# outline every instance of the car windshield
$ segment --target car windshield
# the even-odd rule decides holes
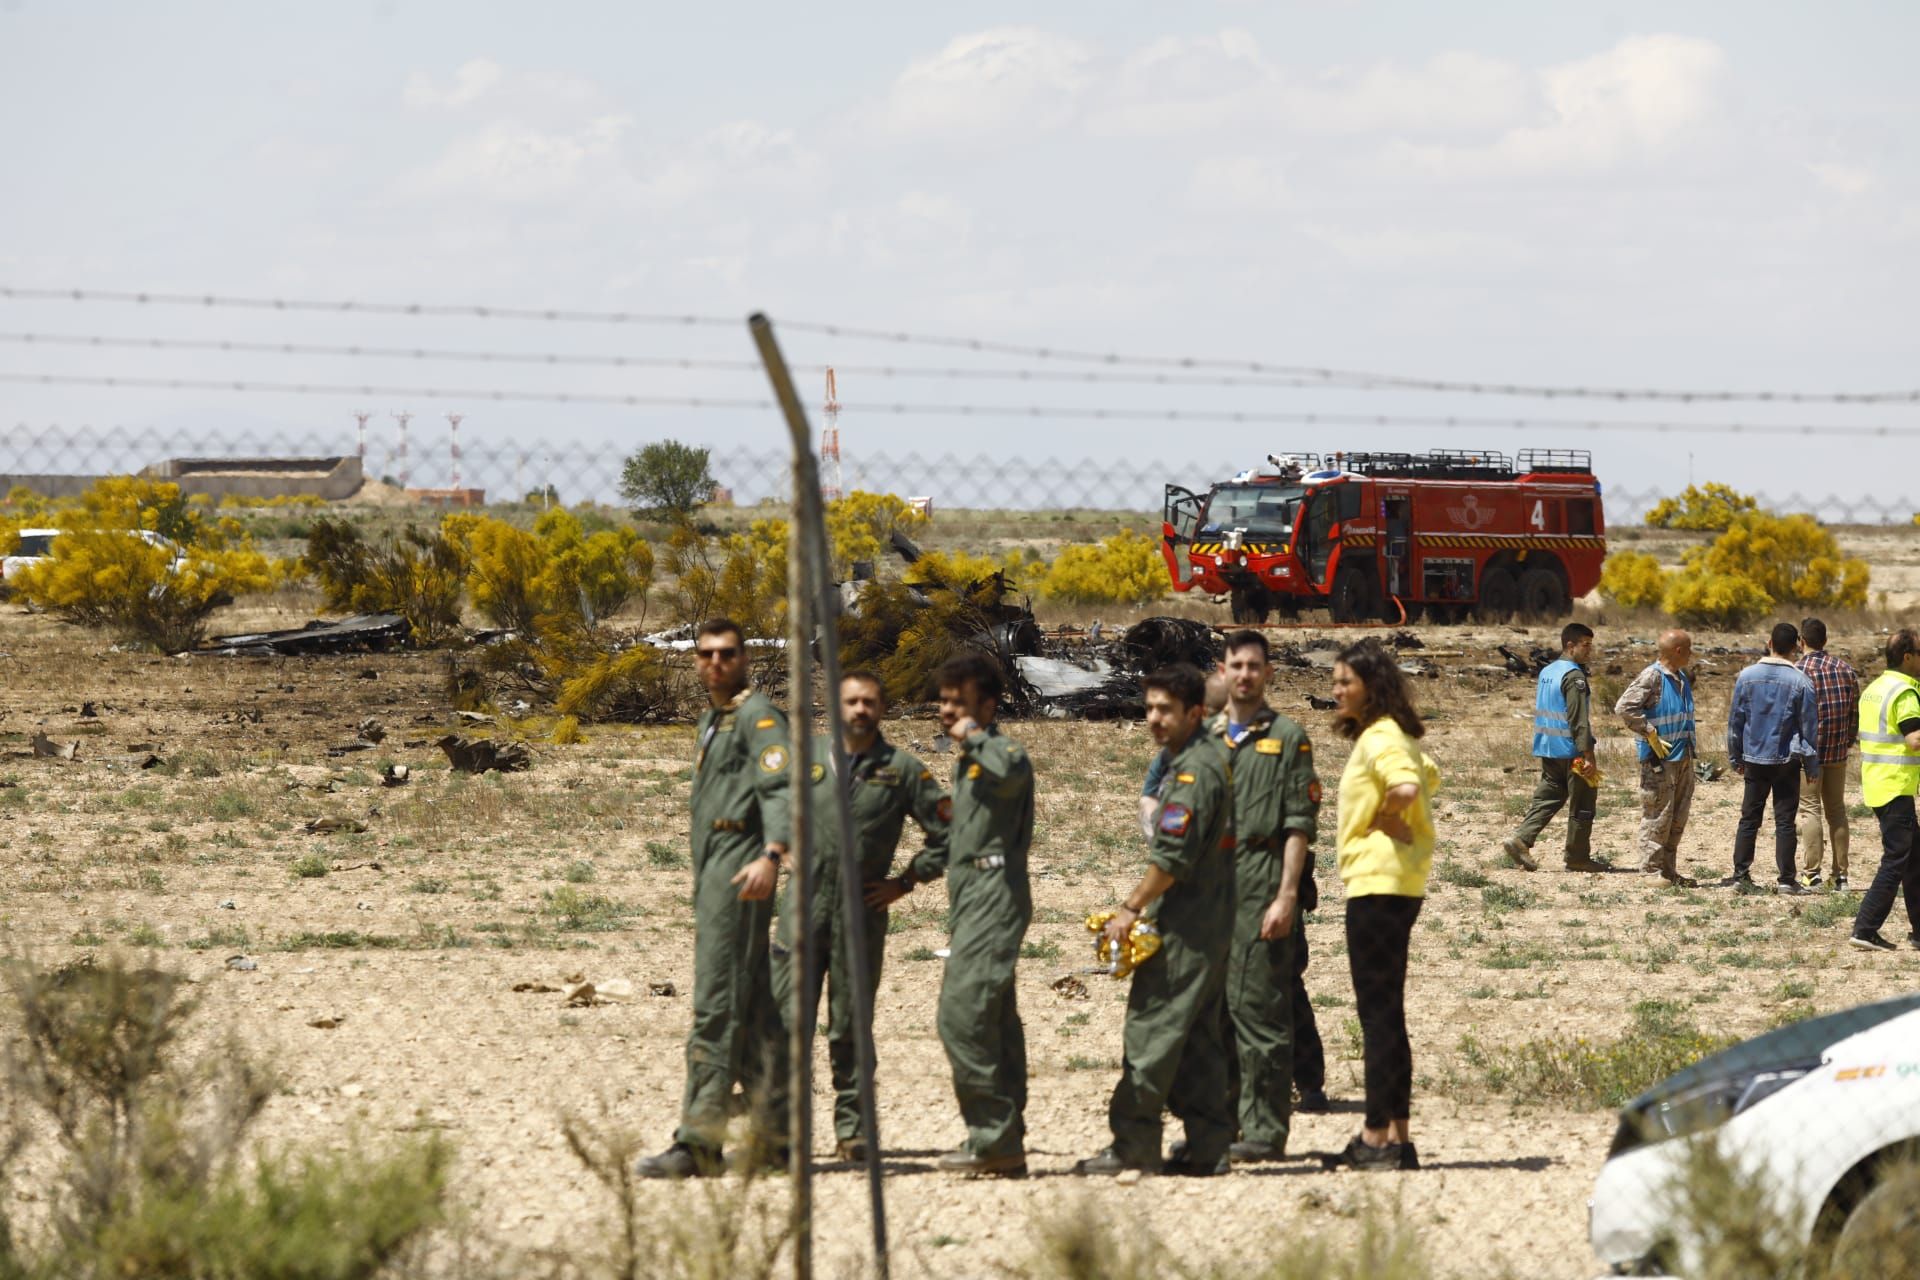
[[[1273,484],[1249,484],[1218,486],[1211,495],[1202,526],[1205,531],[1214,532],[1242,529],[1250,536],[1257,535],[1284,540],[1290,538],[1295,516],[1304,491],[1302,487]]]

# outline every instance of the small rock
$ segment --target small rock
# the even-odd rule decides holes
[[[1142,1171],[1138,1169],[1128,1169],[1115,1176],[1114,1181],[1116,1185],[1130,1186],[1138,1184],[1142,1179]]]
[[[229,910],[233,910],[237,909],[237,902],[233,899],[229,898],[220,901],[217,905],[217,909]]]
[[[235,955],[228,958],[225,962],[225,966],[228,970],[246,972],[256,971],[258,967],[257,961],[251,957],[243,955]]]
[[[654,982],[649,984],[649,993],[654,996],[663,997],[674,997],[677,993],[675,984],[670,981]]]
[[[335,1029],[345,1022],[345,1016],[341,1014],[329,1014],[311,1019],[306,1023],[309,1027],[328,1030]]]

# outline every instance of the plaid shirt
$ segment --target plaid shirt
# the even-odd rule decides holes
[[[1814,685],[1817,714],[1817,732],[1820,760],[1823,765],[1844,762],[1858,735],[1858,705],[1860,690],[1857,674],[1849,663],[1822,650],[1808,650],[1796,665]]]

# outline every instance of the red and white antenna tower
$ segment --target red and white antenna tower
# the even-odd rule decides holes
[[[822,468],[822,497],[827,501],[834,501],[843,496],[843,482],[838,417],[841,406],[837,396],[836,372],[829,366],[825,378],[824,423],[820,453]]]
[[[410,476],[408,457],[408,442],[407,438],[408,424],[413,416],[410,411],[404,411],[390,415],[398,424],[398,445],[396,455],[398,466],[398,479],[403,490],[408,487]]]
[[[456,490],[461,487],[460,462],[461,455],[458,443],[458,429],[464,414],[450,412],[445,415],[450,427],[450,488]]]
[[[358,436],[357,455],[364,469],[366,453],[366,425],[372,414],[367,411],[355,411],[352,416],[356,419],[358,430]]]

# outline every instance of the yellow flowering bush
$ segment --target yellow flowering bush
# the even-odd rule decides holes
[[[1666,575],[1653,555],[1636,552],[1618,552],[1606,557],[1600,581],[1600,590],[1611,600],[1627,608],[1660,607],[1666,587]]]
[[[1661,500],[1644,518],[1649,527],[1699,531],[1718,531],[1727,529],[1739,514],[1757,510],[1757,500],[1724,484],[1710,482],[1701,486],[1690,485],[1678,496]]]
[[[1170,585],[1157,540],[1139,532],[1124,531],[1094,544],[1071,544],[1063,548],[1034,582],[1035,592],[1046,599],[1078,603],[1139,605],[1164,597]]]

